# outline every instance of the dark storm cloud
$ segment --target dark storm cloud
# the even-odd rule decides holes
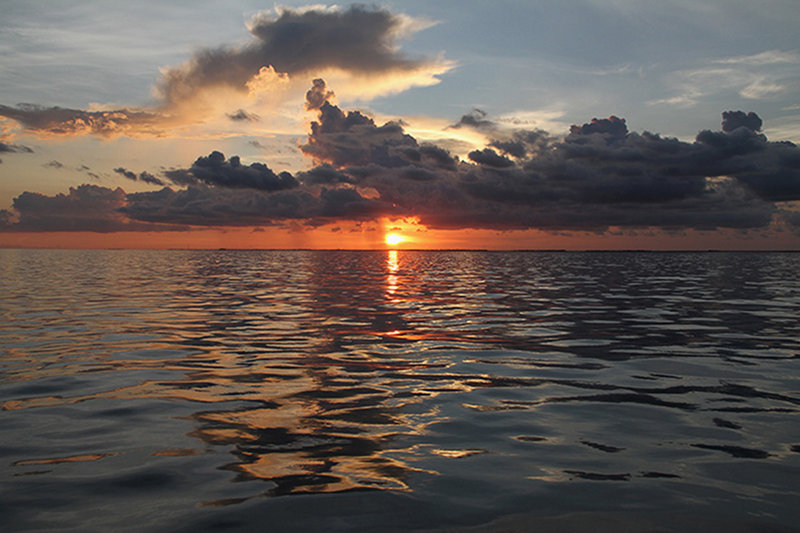
[[[166,171],[164,174],[174,183],[181,185],[201,182],[210,185],[226,188],[244,188],[273,191],[295,188],[300,184],[290,173],[284,172],[276,174],[263,163],[253,163],[249,165],[242,165],[238,156],[232,156],[228,161],[220,151],[213,151],[209,156],[198,158],[189,169],[179,169]]]
[[[59,135],[72,134],[84,134],[88,133],[104,136],[118,135],[134,129],[138,131],[158,131],[156,125],[160,119],[158,113],[122,109],[110,111],[88,111],[56,107],[47,107],[31,104],[20,104],[15,107],[0,104],[0,115],[17,121],[29,130]]]
[[[262,67],[271,66],[278,72],[292,75],[327,68],[338,68],[352,73],[369,74],[407,71],[412,72],[426,65],[428,60],[408,58],[398,51],[396,40],[405,28],[405,19],[384,9],[354,5],[345,10],[303,10],[282,9],[277,17],[261,14],[252,21],[249,30],[256,40],[241,47],[222,47],[205,49],[198,52],[185,64],[167,71],[158,87],[166,103],[174,103],[189,98],[202,89],[209,87],[227,87],[244,91],[248,81],[258,74]]]

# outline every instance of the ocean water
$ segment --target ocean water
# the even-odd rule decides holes
[[[799,531],[800,515],[800,253],[662,253],[230,251],[0,251],[0,524],[12,531]]]

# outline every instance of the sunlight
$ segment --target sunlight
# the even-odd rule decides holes
[[[405,241],[407,239],[401,235],[394,233],[390,233],[385,235],[385,243],[391,246],[396,245]]]

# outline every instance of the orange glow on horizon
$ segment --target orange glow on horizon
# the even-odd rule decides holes
[[[508,231],[467,229],[453,230],[432,229],[402,221],[387,223],[340,223],[316,227],[270,227],[206,228],[189,231],[95,233],[87,232],[0,232],[0,248],[136,249],[330,249],[385,250],[389,248],[440,249],[537,250],[588,250],[607,249],[694,250],[720,249],[727,250],[781,250],[800,249],[800,235],[788,231],[766,233],[745,239],[736,230],[721,230],[705,232],[688,230],[681,234],[657,231],[615,232],[604,234],[585,232],[548,232],[541,230],[520,230]],[[385,239],[389,235],[398,235],[404,240],[392,245]]]

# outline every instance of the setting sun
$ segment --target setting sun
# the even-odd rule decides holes
[[[396,245],[406,240],[406,238],[401,235],[393,233],[390,233],[385,235],[385,243],[388,245]]]

